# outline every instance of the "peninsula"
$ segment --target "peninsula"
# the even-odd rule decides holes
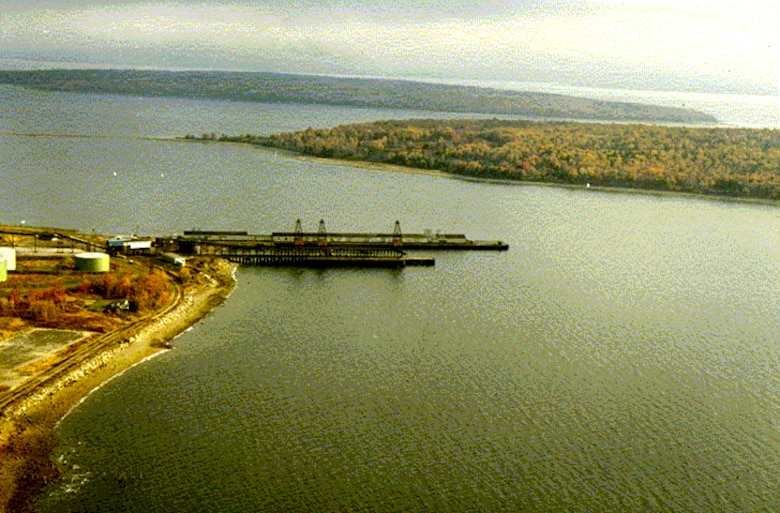
[[[438,171],[471,179],[560,184],[588,187],[595,186],[698,194],[716,196],[775,201],[780,200],[780,131],[767,129],[659,126],[655,125],[491,120],[426,120],[386,121],[345,125],[324,129],[311,129],[268,136],[245,135],[213,137],[218,140],[253,144],[292,151],[310,156],[395,165],[424,170]]]
[[[54,430],[58,421],[85,396],[102,383],[134,364],[169,347],[168,342],[222,303],[234,286],[235,265],[220,259],[194,259],[185,267],[168,264],[150,255],[111,258],[110,269],[97,273],[73,269],[73,247],[42,236],[52,230],[0,225],[0,246],[15,251],[15,270],[0,278],[0,512],[27,511],[35,498],[59,473],[50,453],[56,445]],[[70,233],[71,239],[101,247],[107,239],[93,234]],[[2,270],[6,269],[6,260],[1,260]]]
[[[689,109],[621,102],[601,101],[566,95],[422,82],[417,81],[250,72],[161,71],[133,70],[37,70],[33,71],[0,71],[0,83],[41,90],[99,94],[172,97],[279,104],[310,104],[381,109],[402,109],[419,111],[482,114],[501,116],[587,120],[626,121],[666,123],[712,123],[717,119],[707,114]]]

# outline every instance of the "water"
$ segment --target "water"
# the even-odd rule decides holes
[[[687,108],[707,113],[716,117],[718,126],[731,127],[764,128],[780,128],[780,94],[769,95],[731,94],[708,92],[693,92],[638,90],[574,86],[550,83],[479,80],[455,80],[447,82],[452,84],[536,92],[537,91],[581,97],[599,100],[638,103],[680,108]]]
[[[396,270],[240,269],[238,287],[225,305],[175,341],[176,349],[132,369],[95,392],[60,425],[57,457],[64,473],[36,506],[39,511],[722,511],[780,511],[780,327],[780,212],[774,207],[693,199],[526,186],[479,184],[423,175],[371,171],[297,159],[255,148],[146,139],[200,131],[267,132],[318,124],[318,107],[291,108],[152,99],[124,99],[12,91],[17,107],[2,112],[0,156],[4,178],[15,186],[0,193],[0,218],[107,231],[173,232],[196,227],[264,232],[290,228],[299,216],[311,230],[322,216],[332,231],[390,231],[396,218],[408,232],[439,228],[479,238],[500,238],[512,245],[508,253],[437,253],[437,267]],[[327,123],[414,114],[322,108]]]

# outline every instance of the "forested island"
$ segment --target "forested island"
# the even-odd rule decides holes
[[[494,120],[425,120],[391,121],[344,125],[328,129],[312,129],[268,136],[243,135],[214,137],[224,141],[241,142],[288,150],[312,156],[392,164],[427,170],[436,170],[472,178],[631,188],[770,200],[780,200],[780,131],[767,129],[709,128],[676,127],[636,124],[512,121]]]
[[[313,76],[253,72],[157,71],[135,70],[35,70],[31,71],[0,71],[0,83],[42,90],[121,95],[178,97],[283,104],[317,104],[321,105],[483,114],[506,116],[563,119],[658,122],[669,123],[707,123],[716,121],[713,116],[688,109],[619,102],[602,101],[564,95],[439,84],[399,80]]]

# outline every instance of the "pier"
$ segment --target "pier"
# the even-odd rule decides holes
[[[402,234],[400,223],[396,220],[393,232],[361,233],[352,232],[328,233],[324,220],[320,220],[318,230],[314,232],[303,231],[301,220],[296,220],[294,231],[255,235],[239,230],[190,230],[176,236],[158,237],[117,236],[111,237],[81,234],[77,231],[13,226],[0,226],[0,233],[8,238],[12,247],[18,239],[32,238],[33,251],[37,252],[39,240],[45,241],[46,250],[50,250],[53,243],[60,251],[67,243],[73,251],[77,245],[90,252],[103,247],[109,254],[125,256],[142,255],[164,257],[169,254],[179,258],[171,260],[175,265],[184,265],[186,256],[218,257],[243,265],[265,266],[402,268],[408,266],[434,266],[436,260],[429,255],[410,255],[409,251],[422,250],[428,252],[436,250],[480,250],[503,251],[508,249],[508,244],[498,240],[470,240],[465,235],[444,233],[427,230],[423,233]]]
[[[228,246],[213,246],[213,255],[239,264],[261,266],[290,266],[324,268],[331,267],[362,267],[397,268],[413,265],[431,266],[435,264],[435,260],[431,258],[407,256],[403,251],[398,251],[391,248],[365,248],[350,246],[301,246],[279,247],[262,245],[250,247]]]
[[[407,250],[507,250],[509,246],[501,241],[473,241],[460,234],[445,234],[429,231],[419,234],[403,234],[397,220],[392,233],[328,233],[323,219],[316,232],[303,231],[301,221],[297,220],[293,232],[275,232],[265,235],[252,235],[244,231],[224,231],[190,230],[173,239],[174,249],[183,255],[214,255],[244,265],[326,267],[350,266],[355,267],[383,267],[392,268],[416,265],[429,266],[436,264],[434,258],[408,255]]]

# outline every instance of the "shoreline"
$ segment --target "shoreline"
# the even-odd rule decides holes
[[[662,197],[693,199],[731,203],[762,205],[780,207],[780,201],[768,199],[739,197],[735,196],[723,196],[708,194],[624,187],[594,186],[587,187],[577,184],[499,179],[472,177],[436,170],[431,170],[377,162],[364,161],[312,156],[299,153],[289,150],[274,150],[283,153],[302,161],[327,162],[348,167],[367,170],[432,176],[475,183],[527,187],[552,187],[587,192],[593,192],[625,194]],[[272,147],[261,147],[270,151]]]
[[[186,290],[177,304],[165,315],[144,323],[130,342],[88,357],[69,373],[15,403],[5,411],[0,412],[0,513],[30,511],[33,503],[44,489],[59,476],[59,469],[50,456],[57,443],[55,432],[57,425],[93,392],[134,366],[142,363],[170,349],[169,342],[193,326],[226,300],[236,285],[235,273],[237,265],[215,259],[201,272],[208,276],[207,283],[198,285]]]
[[[610,186],[598,186],[594,185],[589,187],[578,184],[547,182],[537,182],[517,180],[471,177],[438,170],[417,168],[387,163],[314,156],[301,153],[291,150],[275,148],[270,146],[254,145],[265,151],[278,153],[303,162],[324,162],[363,170],[431,176],[481,184],[488,184],[527,187],[551,187],[577,191],[650,196],[689,199],[780,207],[780,200],[673,191]],[[171,140],[190,142],[199,142],[244,145],[249,143],[236,141],[229,141],[175,138]]]
[[[177,137],[172,139],[162,138],[174,141],[246,145],[255,146],[265,151],[279,153],[304,162],[327,162],[353,168],[376,171],[386,171],[400,173],[432,176],[483,184],[522,186],[553,187],[572,190],[632,194],[661,197],[673,197],[711,201],[771,206],[780,207],[780,200],[689,192],[685,192],[659,189],[649,189],[614,186],[602,186],[552,182],[539,182],[507,179],[489,178],[483,178],[457,174],[433,169],[418,168],[387,163],[331,157],[321,157],[307,154],[292,150],[252,143],[246,141]]]

